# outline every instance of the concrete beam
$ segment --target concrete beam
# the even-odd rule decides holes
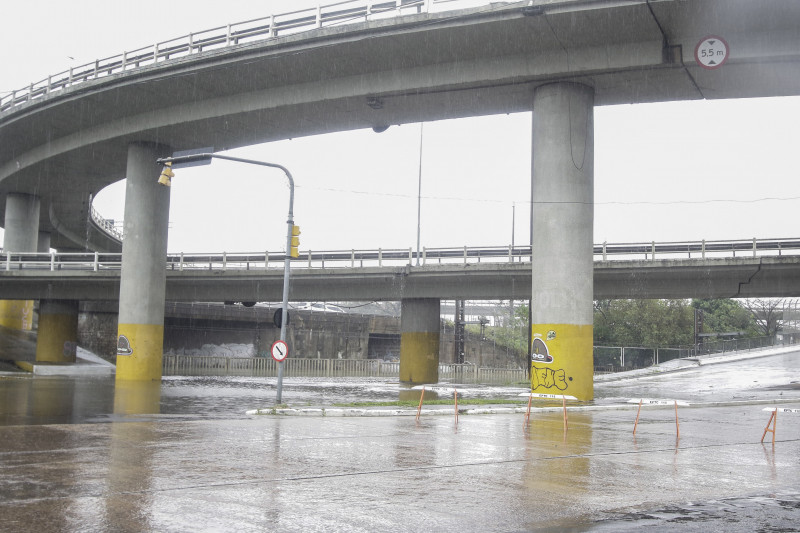
[[[756,258],[643,260],[594,262],[593,299],[800,297],[800,256]],[[406,268],[388,267],[325,269],[292,269],[291,301],[338,300],[376,300],[399,301],[404,297],[413,298],[435,297],[441,299],[505,299],[528,300],[531,289],[531,263],[485,264],[475,265],[432,265]],[[241,271],[167,271],[165,299],[169,301],[281,301],[283,272],[273,269]],[[0,268],[0,299],[52,299],[114,301],[119,299],[120,272],[109,270],[94,272],[34,270],[5,271]]]

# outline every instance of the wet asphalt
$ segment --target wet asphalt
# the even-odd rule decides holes
[[[468,414],[466,405],[456,421],[454,406],[430,406],[417,421],[413,409],[398,416],[321,416],[318,407],[331,406],[337,400],[396,399],[401,387],[392,381],[286,379],[283,400],[306,415],[247,415],[246,410],[274,406],[274,382],[250,378],[171,378],[149,388],[116,387],[112,378],[52,378],[4,376],[0,379],[0,531],[629,531],[647,526],[649,531],[796,531],[800,529],[800,413],[779,412],[773,445],[771,432],[760,442],[770,414],[764,408],[800,409],[800,352],[792,352],[653,375],[598,379],[593,404],[569,406],[566,431],[560,405],[535,403],[528,426],[524,424],[524,405],[509,403],[525,389],[442,384],[442,397],[454,385],[464,397],[509,398],[495,406],[494,414]],[[682,400],[676,414],[675,405],[643,407],[633,435],[638,405],[626,401],[640,397]]]

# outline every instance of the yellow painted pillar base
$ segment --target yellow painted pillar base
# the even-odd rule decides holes
[[[438,382],[439,348],[440,336],[438,332],[401,332],[400,362],[399,381],[408,383],[421,384]]]
[[[12,329],[22,331],[32,331],[34,300],[0,300],[0,325]]]
[[[40,312],[36,348],[36,362],[76,362],[77,343],[78,314],[53,314]]]
[[[555,324],[534,324],[532,328],[532,339],[531,356],[532,360],[531,377],[531,392],[574,396],[581,401],[591,401],[593,397],[593,325]]]
[[[160,381],[162,376],[163,347],[164,329],[163,325],[141,324],[118,324],[117,356],[116,361],[116,382],[127,380],[134,381]]]

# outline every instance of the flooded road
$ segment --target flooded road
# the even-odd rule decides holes
[[[800,408],[800,391],[791,383],[798,378],[798,354],[719,365],[659,376],[598,383],[596,405],[570,409],[567,432],[560,411],[535,410],[526,429],[521,414],[469,415],[455,421],[453,416],[342,417],[247,416],[245,410],[275,405],[274,382],[258,378],[169,378],[154,386],[115,387],[112,379],[0,377],[0,531],[64,531],[631,531],[646,525],[654,531],[794,531],[800,523],[800,414],[780,413],[775,444],[759,442],[769,416],[762,401],[782,401],[781,407]],[[284,400],[293,406],[320,405],[364,399],[397,399],[402,387],[388,380],[330,380],[305,378],[284,380]],[[637,407],[620,401],[629,396],[680,398],[692,402],[692,407],[681,407],[678,439],[674,408],[643,409],[635,437],[632,432]],[[463,386],[464,395],[514,398],[520,389]],[[747,362],[748,378],[740,376]]]

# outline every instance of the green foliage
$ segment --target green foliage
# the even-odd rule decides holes
[[[692,307],[703,311],[703,333],[723,333],[737,331],[745,332],[745,336],[752,337],[760,334],[752,312],[735,300],[729,299],[696,299],[692,301]]]
[[[686,300],[601,300],[595,302],[594,323],[594,339],[596,345],[625,346],[662,346],[693,343],[693,311]]]
[[[688,345],[694,343],[694,309],[703,309],[704,333],[742,331],[747,336],[758,336],[758,331],[752,313],[736,301],[729,299],[717,299],[715,300],[677,300],[599,300],[594,303],[594,335],[595,345],[616,346],[641,346],[650,347]]]
[[[520,305],[515,307],[514,312],[514,317],[506,324],[502,326],[486,327],[484,332],[487,339],[492,340],[499,346],[507,347],[508,349],[519,357],[526,357],[528,349],[528,317],[529,311],[527,305]],[[476,333],[480,327],[476,327]]]

